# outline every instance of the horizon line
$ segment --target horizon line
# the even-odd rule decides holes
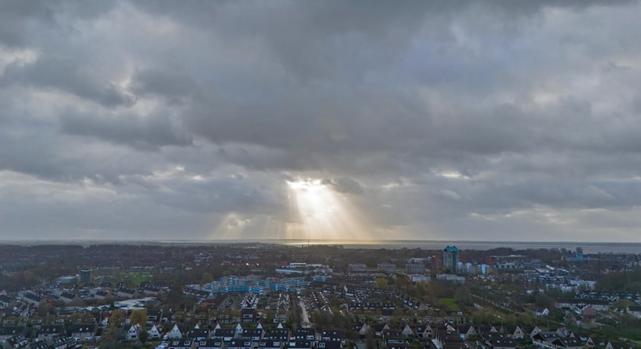
[[[33,238],[9,239],[1,238],[0,244],[6,243],[27,242],[77,242],[81,243],[86,242],[112,242],[116,243],[120,242],[161,243],[210,243],[215,244],[276,242],[334,242],[330,245],[369,244],[381,244],[393,242],[422,242],[445,243],[467,243],[490,244],[504,243],[509,244],[552,244],[556,243],[563,244],[641,244],[641,241],[583,241],[561,240],[555,241],[549,240],[545,241],[525,240],[445,240],[423,239],[316,239],[294,238],[267,238],[245,239],[103,239],[99,238],[93,239],[79,239],[75,238],[63,239],[47,239]]]

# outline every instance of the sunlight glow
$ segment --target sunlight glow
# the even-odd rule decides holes
[[[372,225],[370,220],[361,214],[361,211],[354,206],[349,197],[334,190],[332,185],[318,179],[303,179],[292,181],[287,181],[284,187],[289,201],[289,207],[286,217],[281,217],[266,215],[248,215],[235,212],[228,213],[218,222],[210,237],[212,239],[232,240],[249,239],[304,239],[330,241],[352,241],[379,240],[383,233]]]
[[[287,182],[290,192],[290,206],[301,222],[297,235],[303,238],[340,240],[347,239],[372,239],[373,230],[367,221],[345,196],[339,194],[321,180],[306,179]]]

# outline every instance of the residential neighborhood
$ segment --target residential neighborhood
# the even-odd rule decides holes
[[[202,246],[146,245],[32,246],[0,245],[0,344],[6,349],[35,348],[197,348],[254,349],[258,348],[327,349],[357,348],[364,349],[428,348],[439,349],[501,349],[524,348],[568,349],[587,348],[619,349],[638,348],[641,340],[640,254],[584,254],[580,247],[575,250],[460,250],[453,245],[441,250],[409,249],[368,250],[335,246],[291,246],[260,244],[206,245]]]

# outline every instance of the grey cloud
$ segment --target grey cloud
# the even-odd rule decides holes
[[[166,98],[172,103],[183,103],[183,98],[190,97],[202,97],[202,92],[199,86],[191,78],[188,73],[177,71],[171,68],[165,69],[148,69],[140,71],[136,73],[130,86],[130,90],[137,95],[157,95]]]
[[[330,179],[326,178],[322,180],[322,184],[330,186],[337,191],[342,193],[346,193],[359,195],[363,194],[364,189],[362,184],[350,177],[341,177],[334,179]]]
[[[143,150],[156,150],[164,146],[189,146],[193,144],[191,137],[180,128],[168,115],[161,112],[145,116],[141,116],[134,114],[116,115],[112,114],[102,115],[83,114],[72,111],[68,111],[61,116],[62,131],[66,134],[93,137],[118,144],[122,144]]]
[[[91,76],[89,69],[80,67],[71,59],[59,59],[48,57],[41,57],[32,64],[21,65],[14,63],[6,67],[0,81],[0,85],[22,84],[28,86],[58,89],[75,95],[79,97],[89,99],[108,107],[133,104],[133,100],[118,87],[107,81],[101,81]]]
[[[603,231],[616,229],[620,240],[638,239],[637,211],[641,190],[639,74],[638,1],[410,1],[401,6],[385,1],[264,2],[196,1],[178,5],[170,1],[123,2],[3,1],[0,9],[0,230],[40,237],[50,234],[78,237],[98,230],[114,236],[169,237],[182,230],[185,237],[210,237],[225,222],[233,229],[249,227],[242,237],[285,236],[286,225],[301,223],[286,183],[297,178],[325,179],[324,184],[372,222],[372,229],[398,238],[579,238],[583,241],[599,239]],[[42,216],[41,222],[19,223],[29,211]],[[602,225],[585,213],[597,211]]]

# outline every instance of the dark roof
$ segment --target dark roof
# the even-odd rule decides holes
[[[38,335],[43,334],[47,335],[52,334],[62,334],[64,331],[64,327],[61,325],[45,325],[40,328],[37,332]]]
[[[209,330],[205,329],[193,329],[187,333],[187,338],[191,338],[189,339],[204,337],[206,338],[209,337]]]
[[[262,340],[258,341],[258,347],[261,348],[279,348],[283,346],[283,341],[273,340]]]
[[[317,348],[320,349],[341,349],[341,343],[338,341],[319,341],[317,345]]]
[[[216,329],[214,332],[214,336],[217,337],[225,337],[232,336],[232,338],[235,334],[235,330],[231,329]]]
[[[206,339],[208,340],[196,341],[197,348],[198,347],[217,347],[222,348],[223,346],[223,341],[219,339]]]
[[[263,331],[263,329],[244,329],[242,333],[242,335],[255,336],[259,335],[258,336],[262,335]]]
[[[96,325],[94,324],[77,324],[79,325],[75,325],[72,332],[75,333],[91,333],[95,332]]]
[[[60,297],[62,298],[73,299],[75,298],[75,294],[67,292],[62,292],[64,293],[61,293]]]
[[[511,339],[507,338],[497,338],[491,340],[491,343],[493,347],[506,348],[506,347],[511,348],[516,347],[516,346],[515,342]]]
[[[170,342],[170,347],[183,348],[191,348],[191,346],[193,342],[191,339],[181,339],[179,340],[174,340]]]
[[[17,326],[15,327],[0,327],[0,336],[10,336],[19,334],[23,334],[25,331],[25,327],[21,326]]]
[[[312,346],[312,341],[301,340],[297,340],[295,341],[291,341],[288,343],[288,347],[291,348],[311,348]]]
[[[250,340],[234,339],[233,341],[232,339],[226,347],[230,348],[233,347],[247,347],[251,348],[252,346],[252,341]]]
[[[43,341],[39,342],[31,343],[28,348],[31,349],[49,349],[49,346],[44,342]]]
[[[42,297],[36,294],[31,292],[26,292],[28,293],[24,293],[23,296],[25,298],[39,302],[42,300]]]
[[[297,335],[295,336],[300,336],[315,335],[315,329],[311,328],[297,328],[295,334]]]

